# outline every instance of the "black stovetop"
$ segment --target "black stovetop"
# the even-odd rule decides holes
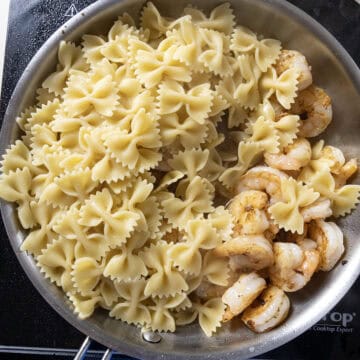
[[[71,359],[85,337],[65,321],[47,304],[30,283],[17,261],[8,241],[2,222],[0,229],[0,359]],[[14,87],[29,60],[48,37],[77,11],[93,2],[92,0],[11,0],[8,34],[0,111],[1,120]],[[360,359],[360,344],[359,340],[360,330],[360,282],[359,280],[345,297],[327,316],[305,333],[293,341],[267,354],[259,356],[263,359],[291,359],[307,360],[336,359],[356,360]],[[353,57],[356,62],[360,65],[360,6],[353,0],[292,0],[291,2],[304,10],[323,25],[337,38]],[[94,351],[87,358],[100,359],[100,352]],[[112,359],[130,359],[116,353]],[[102,348],[98,345],[93,343],[94,350]]]

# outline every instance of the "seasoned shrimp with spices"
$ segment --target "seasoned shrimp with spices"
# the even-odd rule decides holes
[[[342,187],[342,186],[346,184],[347,180],[351,177],[356,173],[358,169],[357,160],[354,158],[346,162],[341,168],[338,174],[334,175],[335,185],[336,183],[336,188]]]
[[[321,158],[327,160],[328,160],[331,173],[335,174],[339,174],[342,168],[345,163],[345,158],[343,153],[340,149],[333,146],[327,145],[322,149],[321,154]]]
[[[270,197],[270,203],[274,201],[278,201],[282,198],[281,191],[281,179],[287,179],[288,175],[282,171],[265,166],[256,166],[247,171],[240,179],[238,183],[236,188],[238,193],[247,190],[257,190],[266,192]]]
[[[241,318],[244,323],[248,328],[257,333],[262,333],[270,330],[282,323],[288,315],[290,308],[290,301],[284,291],[275,286],[271,285],[264,290],[257,300],[254,301],[244,312]]]
[[[234,233],[244,235],[262,234],[262,233],[269,228],[269,223],[267,219],[266,210],[268,203],[268,198],[267,194],[261,191],[253,190],[248,190],[237,195],[229,202],[228,209],[232,215],[234,224]]]
[[[238,236],[225,242],[214,249],[216,255],[225,257],[228,256],[230,268],[234,271],[238,270],[243,271],[259,270],[272,265],[274,258],[271,242],[266,239],[264,235],[250,235],[244,236]]]
[[[330,123],[332,119],[332,110],[331,99],[325,91],[318,87],[312,85],[299,93],[295,101],[290,110],[291,113],[299,115],[301,119],[301,124],[299,130],[298,136],[303,137],[315,137],[322,133]]]
[[[318,267],[320,259],[320,255],[316,249],[308,250],[303,249],[298,245],[294,243],[275,242],[273,247],[274,255],[274,264],[269,268],[270,279],[271,283],[276,286],[287,292],[294,292],[299,290],[307,284]]]
[[[264,279],[260,277],[257,273],[253,272],[248,274],[242,274],[234,284],[226,290],[222,297],[222,301],[226,306],[226,310],[223,316],[223,322],[227,322],[244,311],[259,295],[266,287],[266,283]]]
[[[329,199],[325,198],[320,198],[313,203],[301,209],[300,212],[303,218],[305,223],[307,223],[311,221],[312,220],[320,219],[324,219],[332,215],[331,202]]]
[[[309,224],[308,236],[317,243],[320,256],[320,260],[319,269],[323,271],[330,271],[334,267],[341,257],[344,251],[344,247],[343,234],[341,230],[335,223],[331,222],[326,222],[322,220],[316,220]]]
[[[312,154],[310,142],[304,138],[298,138],[291,144],[285,147],[281,152],[277,153],[264,153],[264,158],[267,165],[273,168],[281,170],[298,170],[307,165],[311,159],[311,154]]]
[[[306,59],[304,55],[299,52],[295,50],[285,50],[285,49],[280,52],[280,55],[275,65],[275,69],[278,76],[284,72],[289,69],[295,69],[298,74],[298,90],[300,91],[306,88],[312,84],[312,77],[311,68]]]

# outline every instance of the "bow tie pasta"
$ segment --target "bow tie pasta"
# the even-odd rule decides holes
[[[297,291],[306,285],[316,271],[328,271],[335,266],[344,251],[343,233],[335,223],[326,221],[329,216],[343,216],[351,212],[359,201],[360,185],[345,184],[357,170],[356,159],[347,160],[341,150],[320,142],[312,145],[306,138],[318,136],[332,121],[331,99],[324,90],[312,85],[311,67],[299,51],[283,49],[279,40],[264,37],[235,23],[235,15],[229,4],[221,4],[208,14],[189,5],[177,19],[165,16],[149,1],[139,15],[139,29],[128,14],[121,15],[105,34],[84,35],[80,44],[63,41],[59,44],[57,68],[46,77],[37,93],[36,103],[22,112],[16,120],[23,134],[4,152],[1,163],[0,197],[14,204],[18,220],[27,233],[20,249],[34,257],[43,275],[64,291],[81,319],[91,316],[97,307],[105,308],[113,318],[154,331],[174,332],[177,326],[183,326],[197,320],[206,336],[210,336],[226,322],[237,316],[254,332],[267,331],[284,321],[290,309],[290,301],[286,293]]]

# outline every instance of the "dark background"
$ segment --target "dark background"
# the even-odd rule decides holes
[[[0,226],[0,352],[3,346],[12,346],[50,348],[77,349],[85,337],[62,319],[40,296],[27,278],[17,261],[8,241],[2,222]],[[11,0],[9,26],[0,109],[1,122],[9,99],[16,83],[25,67],[42,43],[62,24],[70,17],[63,16],[72,3],[79,11],[93,0]],[[310,330],[285,346],[259,357],[263,359],[290,359],[309,360],[333,359],[360,360],[360,322],[355,315],[360,315],[360,284],[359,279],[350,292],[333,311],[355,314],[349,327],[353,327],[353,332],[345,334],[317,332]],[[304,10],[332,33],[349,52],[358,65],[360,64],[360,6],[353,0],[294,0],[289,1]],[[0,359],[71,359],[73,354],[62,355],[54,349],[51,355],[35,355],[0,353]],[[92,352],[87,358],[100,359],[99,352]],[[124,356],[115,355],[115,359],[130,359]],[[97,344],[93,344],[92,349],[103,349]]]

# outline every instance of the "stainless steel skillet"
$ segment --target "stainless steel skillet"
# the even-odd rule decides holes
[[[285,324],[269,333],[257,335],[250,332],[239,324],[228,325],[215,336],[209,339],[204,336],[195,325],[180,328],[175,334],[162,334],[162,340],[156,344],[144,342],[139,329],[109,318],[105,312],[99,311],[88,320],[80,320],[73,314],[68,302],[62,292],[43,278],[31,257],[18,250],[25,235],[16,219],[13,206],[1,201],[1,210],[5,226],[12,246],[20,262],[33,284],[56,311],[74,326],[87,335],[105,345],[126,354],[143,359],[242,359],[268,351],[289,341],[303,332],[318,320],[337,303],[350,287],[360,272],[360,227],[359,218],[360,210],[356,210],[352,215],[340,221],[347,239],[345,259],[349,261],[345,266],[339,265],[330,273],[319,273],[307,287],[298,293],[291,296],[293,307],[291,315]],[[327,132],[326,138],[333,144],[342,148],[347,155],[360,157],[360,72],[353,61],[339,43],[317,23],[304,13],[285,1],[277,0],[231,0],[238,22],[268,36],[279,38],[286,48],[298,49],[305,54],[312,65],[315,83],[325,88],[333,98],[334,108],[334,121]],[[144,2],[137,0],[100,0],[81,12],[58,30],[42,47],[27,67],[18,84],[10,101],[3,123],[0,139],[1,153],[5,150],[18,134],[15,118],[23,108],[32,103],[36,89],[48,73],[55,67],[57,47],[61,39],[78,41],[83,33],[102,33],[121,12],[127,11],[136,17]],[[154,1],[165,14],[177,17],[182,8],[190,2],[203,9],[211,9],[221,2],[214,0],[162,0]]]

